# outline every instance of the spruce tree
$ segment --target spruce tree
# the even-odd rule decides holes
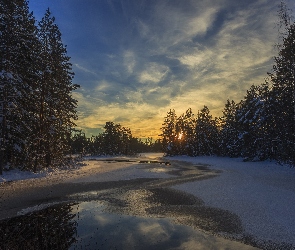
[[[193,114],[191,108],[190,108],[186,111],[186,113],[181,115],[177,120],[176,128],[177,140],[179,147],[179,154],[193,156],[195,155],[194,140],[194,135],[196,122]]]
[[[161,127],[162,132],[161,137],[162,135],[162,140],[163,148],[164,152],[169,156],[172,156],[177,154],[177,139],[179,135],[178,135],[176,130],[177,116],[174,109],[173,110],[169,109],[171,110],[166,114],[168,115],[164,118],[164,122],[162,125],[162,129]]]
[[[221,155],[233,157],[235,157],[239,156],[240,149],[238,147],[238,139],[239,141],[238,134],[237,118],[236,114],[237,110],[237,106],[235,102],[233,100],[231,101],[227,100],[227,104],[226,102],[223,112],[223,116],[220,119],[221,126],[220,137],[220,147]]]
[[[38,37],[41,44],[41,49],[40,51],[41,59],[38,82],[34,90],[37,107],[34,114],[37,121],[34,128],[36,135],[35,143],[36,147],[36,156],[34,166],[34,171],[39,167],[57,166],[64,163],[64,154],[70,150],[67,141],[72,129],[75,125],[74,120],[77,119],[76,110],[77,102],[72,96],[72,91],[80,87],[72,83],[73,76],[72,65],[68,56],[66,48],[62,43],[60,30],[55,23],[55,18],[51,16],[49,8],[38,25]]]
[[[278,128],[275,131],[279,147],[278,151],[278,156],[280,160],[289,162],[295,165],[295,23],[291,23],[291,19],[283,5],[280,11],[281,22],[284,26],[285,30],[282,44],[279,45],[279,53],[277,57],[275,57],[275,64],[273,67],[273,72],[269,74],[273,84],[272,89],[273,107],[275,108],[274,113],[274,120],[273,124]]]
[[[266,131],[265,130],[265,98],[263,95],[261,87],[252,85],[248,91],[244,99],[238,104],[237,113],[237,121],[238,141],[237,145],[238,145],[241,156],[245,157],[248,159],[257,159],[261,160],[269,157],[265,150],[265,141],[266,137],[265,135]]]
[[[35,20],[33,16],[29,11],[28,5],[27,1],[21,0],[1,1],[0,6],[1,19],[0,24],[0,30],[1,34],[0,39],[1,67],[0,81],[1,111],[1,139],[2,149],[1,166],[5,163],[13,166],[17,166],[27,160],[23,153],[27,150],[26,138],[26,134],[30,126],[28,116],[29,116],[30,104],[28,101],[28,95],[30,95],[31,85],[35,78],[35,68],[37,59],[35,51],[38,44],[36,33]]]
[[[210,115],[210,111],[208,107],[204,106],[198,113],[196,120],[195,137],[195,141],[196,155],[211,155],[217,153],[218,137],[218,131],[217,124],[216,120],[212,118],[212,115]]]

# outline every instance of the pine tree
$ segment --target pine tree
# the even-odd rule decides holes
[[[102,135],[102,147],[101,147],[104,154],[109,155],[118,155],[123,154],[127,155],[131,153],[132,134],[130,129],[126,127],[122,127],[120,124],[116,124],[112,122],[106,122],[105,127],[104,125],[105,131]]]
[[[195,137],[195,141],[196,155],[210,155],[215,154],[217,150],[218,140],[218,131],[216,119],[213,119],[209,109],[207,106],[203,106],[205,107],[199,111],[196,120]]]
[[[71,153],[75,154],[79,154],[82,156],[83,156],[85,151],[86,151],[87,145],[87,139],[85,133],[80,130],[73,129],[72,131],[72,135],[71,136],[68,144],[70,145],[71,149]]]
[[[74,120],[77,119],[76,112],[77,101],[72,98],[72,92],[79,86],[72,83],[73,75],[70,59],[67,55],[66,47],[62,44],[61,35],[58,27],[55,23],[55,18],[51,16],[49,8],[39,23],[38,38],[41,44],[41,50],[39,51],[41,58],[38,80],[33,90],[35,98],[36,107],[32,113],[32,115],[35,119],[33,130],[35,136],[31,144],[34,148],[31,149],[31,153],[34,154],[34,172],[40,167],[57,166],[64,163],[64,155],[69,149],[67,139],[71,132],[71,128],[75,126]]]
[[[120,143],[120,139],[119,126],[121,125],[115,124],[112,122],[106,122],[105,127],[104,125],[105,131],[103,134],[104,138],[103,143],[105,144],[103,145],[104,153],[107,155],[115,155],[119,154]]]
[[[25,133],[29,130],[28,117],[28,106],[27,97],[30,92],[30,83],[35,79],[35,69],[37,57],[35,53],[38,42],[36,35],[35,19],[29,11],[27,1],[21,0],[11,0],[9,1],[1,1],[0,6],[1,22],[0,20],[1,59],[0,80],[1,78],[0,89],[2,113],[1,118],[1,132],[2,154],[6,156],[4,162],[13,166],[16,166],[26,160],[23,153],[26,149]],[[2,161],[1,165],[3,165],[3,157],[0,157]]]
[[[247,89],[247,94],[243,100],[238,104],[237,112],[237,121],[238,141],[238,145],[241,156],[245,157],[248,159],[257,159],[261,160],[265,159],[269,157],[269,153],[267,151],[267,147],[265,147],[266,137],[266,109],[265,111],[266,100],[263,91],[266,91],[265,87],[261,86],[256,86],[252,85],[248,91]]]
[[[177,149],[177,139],[179,135],[178,135],[176,130],[177,116],[174,109],[173,110],[169,109],[171,110],[166,114],[168,115],[164,118],[164,122],[162,125],[162,129],[161,127],[162,133],[161,135],[162,139],[163,149],[166,154],[170,156],[176,155],[178,150]]]
[[[221,127],[220,136],[220,145],[221,155],[233,157],[236,157],[240,155],[240,149],[238,146],[238,142],[239,138],[238,137],[237,118],[236,114],[237,110],[237,106],[235,102],[233,100],[231,101],[227,100],[227,102],[223,111],[223,117],[220,118]]]
[[[122,127],[121,132],[121,151],[120,149],[121,154],[127,155],[131,154],[130,143],[131,145],[132,134],[130,128],[126,127]]]
[[[61,40],[61,35],[59,30],[48,10],[39,25],[39,30],[35,25],[35,19],[32,13],[29,13],[28,2],[24,0],[2,0],[0,4],[0,54],[1,58],[0,73],[0,136],[1,140],[0,175],[4,164],[9,164],[14,167],[25,168],[33,168],[35,172],[38,167],[63,164],[64,156],[68,149],[68,140],[76,117],[76,109],[77,101],[72,98],[71,92],[79,86],[72,84],[73,74],[66,49]]]
[[[196,122],[193,114],[191,108],[189,108],[186,112],[186,113],[181,115],[177,120],[176,127],[177,140],[179,149],[179,154],[184,155],[194,156],[195,155],[194,142],[194,135]]]
[[[258,92],[259,98],[258,102],[256,104],[256,112],[258,120],[256,127],[258,142],[256,145],[260,147],[257,151],[257,157],[261,160],[270,159],[274,159],[273,143],[275,140],[276,136],[274,131],[275,129],[273,117],[274,117],[273,113],[275,109],[273,105],[271,94],[271,89],[269,84],[266,80],[265,83],[261,84],[258,88]]]
[[[275,57],[275,64],[273,67],[273,72],[269,73],[273,85],[271,94],[273,99],[274,115],[274,124],[277,128],[275,131],[279,145],[278,154],[279,160],[288,161],[295,165],[295,23],[291,23],[290,17],[284,5],[281,6],[280,13],[280,19],[285,31],[282,43],[277,47],[280,49],[277,57]]]

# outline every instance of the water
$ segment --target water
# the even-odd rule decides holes
[[[52,206],[39,211],[34,211],[28,214],[5,220],[0,223],[0,237],[2,249],[109,249],[197,249],[252,249],[252,247],[203,233],[188,226],[175,224],[171,219],[165,218],[155,218],[125,215],[107,212],[105,204],[100,200],[56,204]]]
[[[203,240],[203,235],[197,233],[188,226],[176,225],[172,223],[169,219],[161,218],[150,218],[115,214],[104,212],[104,207],[100,202],[92,201],[90,202],[83,202],[74,206],[74,210],[78,210],[77,229],[77,234],[76,236],[77,242],[72,245],[70,249],[100,249],[171,249],[180,247],[184,244],[192,241],[192,238],[195,244]]]

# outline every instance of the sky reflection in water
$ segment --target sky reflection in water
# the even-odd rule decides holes
[[[190,228],[186,226],[176,225],[172,224],[169,219],[163,219],[147,218],[123,215],[107,213],[103,211],[103,207],[100,202],[94,201],[90,202],[85,202],[75,205],[78,212],[77,225],[77,236],[78,242],[71,247],[71,249],[87,247],[94,249],[97,247],[100,249],[152,249],[169,249],[177,247],[186,242],[190,242],[194,237],[194,241],[201,241],[203,238]]]
[[[239,244],[246,247],[238,249],[251,249],[251,247],[234,242],[208,235],[193,229],[188,226],[174,224],[170,219],[164,218],[153,218],[141,217],[117,214],[105,212],[103,204],[98,201],[93,201],[89,202],[83,202],[73,206],[73,212],[77,211],[76,221],[77,223],[77,242],[72,245],[70,249],[147,249],[235,249]]]
[[[29,213],[23,215],[0,221],[0,236],[1,244],[0,249],[20,249],[20,245],[24,249],[123,249],[207,249],[253,249],[252,247],[233,241],[228,240],[203,233],[188,226],[174,224],[171,219],[133,216],[112,213],[105,211],[109,205],[97,200],[88,201],[56,204],[39,211],[34,211],[35,207],[26,209]]]

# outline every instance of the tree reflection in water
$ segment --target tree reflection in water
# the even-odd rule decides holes
[[[76,241],[75,237],[76,231],[76,222],[73,218],[77,215],[72,212],[74,203],[68,204],[61,204],[55,205],[45,209],[16,217],[4,220],[0,222],[0,250],[13,249],[67,249]]]
[[[84,201],[54,205],[45,209],[9,219],[0,221],[0,250],[31,249],[45,250],[60,249],[100,249],[104,250],[115,249],[138,249],[142,250],[159,249],[242,249],[240,250],[252,249],[252,247],[243,244],[207,234],[188,226],[174,223],[171,219],[163,217],[159,218],[146,217],[126,215],[121,213],[113,213],[105,210],[112,202],[105,203],[99,200]]]

